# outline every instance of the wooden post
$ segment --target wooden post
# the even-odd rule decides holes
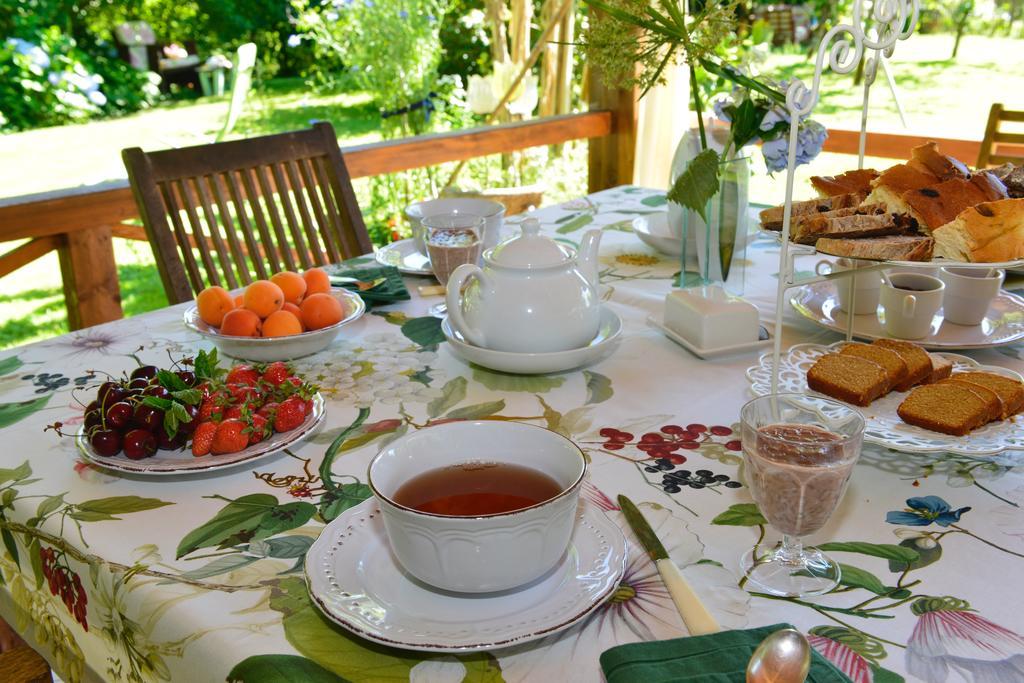
[[[591,64],[587,85],[590,110],[610,110],[613,115],[611,135],[589,141],[588,191],[593,192],[620,185],[632,183],[635,158],[638,107],[637,106],[638,94],[636,90],[623,90],[606,86],[603,82],[600,74]]]
[[[69,326],[74,330],[122,318],[121,296],[112,240],[112,229],[108,226],[99,226],[67,233],[59,250],[59,254]]]

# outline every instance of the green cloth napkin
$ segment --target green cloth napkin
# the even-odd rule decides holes
[[[355,283],[347,283],[331,284],[334,286],[343,287],[359,294],[369,308],[375,305],[381,306],[401,301],[409,300],[410,296],[400,272],[396,267],[388,266],[354,267],[339,264],[324,268],[330,276],[352,277],[363,281],[370,282],[383,277],[386,281],[369,290],[360,291]]]
[[[780,629],[793,627],[787,624],[776,624],[771,626],[742,630],[724,631],[710,634],[662,641],[646,642],[616,646],[602,653],[600,662],[608,683],[679,683],[689,681],[698,681],[712,683],[743,683],[748,662],[757,646],[771,633]],[[812,648],[811,668],[807,681],[814,683],[851,683],[849,678]]]

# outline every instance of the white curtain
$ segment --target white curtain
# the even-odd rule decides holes
[[[666,83],[652,88],[639,102],[633,184],[640,186],[663,189],[668,188],[671,163],[676,148],[683,134],[689,126],[691,118],[689,103],[689,73],[685,64],[666,70]]]

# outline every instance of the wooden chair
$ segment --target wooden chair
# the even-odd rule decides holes
[[[1008,133],[999,131],[1000,123],[1005,122],[1024,122],[1024,111],[1005,110],[1002,104],[994,103],[991,107],[988,121],[976,164],[977,168],[984,168],[990,166],[996,166],[1006,163],[1024,164],[1024,153],[1018,153],[1017,155],[993,154],[993,148],[998,145],[1024,145],[1024,133]]]
[[[0,617],[0,673],[5,683],[52,683],[52,678],[50,668],[46,660],[23,641],[20,636]]]
[[[317,123],[310,130],[147,153],[138,148],[123,149],[122,156],[168,298],[172,304],[187,301],[208,284],[234,289],[282,270],[297,270],[339,261],[369,252],[372,248],[333,129],[329,123]]]

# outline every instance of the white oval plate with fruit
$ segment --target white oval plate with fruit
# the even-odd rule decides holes
[[[229,292],[219,287],[207,287],[197,296],[196,305],[189,307],[184,314],[185,325],[214,343],[221,352],[234,358],[263,362],[291,360],[316,353],[326,348],[338,335],[342,327],[360,318],[366,310],[364,301],[357,294],[345,289],[331,289],[326,273],[320,269],[311,269],[302,276],[292,273],[278,273],[270,280],[257,281],[242,289]],[[299,286],[301,290],[289,289],[287,285],[305,281],[313,271],[324,274],[319,290],[307,295],[304,284]],[[291,280],[279,279],[283,276],[291,276]]]
[[[86,460],[105,469],[141,475],[170,475],[206,472],[232,467],[274,454],[296,443],[316,429],[324,419],[325,401],[315,387],[305,383],[281,362],[265,366],[235,365],[222,380],[223,371],[218,369],[215,352],[201,352],[196,360],[196,373],[161,371],[150,379],[133,377],[106,383],[97,391],[96,399],[86,407],[86,422],[75,436],[76,445]],[[169,413],[188,415],[192,428],[181,428],[187,421],[175,418],[177,437],[171,444],[157,443]],[[178,383],[169,375],[181,376],[192,375],[190,382]],[[89,415],[98,409],[104,416]],[[118,407],[126,412],[122,420]],[[214,382],[204,381],[212,375]]]
[[[893,391],[887,395],[873,401],[869,406],[858,408],[865,419],[864,441],[908,453],[930,453],[949,452],[954,454],[979,457],[996,455],[1010,451],[1024,451],[1024,415],[1016,415],[1004,420],[992,422],[963,436],[954,436],[924,429],[904,422],[897,414],[897,409],[909,392]],[[797,344],[783,352],[780,362],[778,391],[782,393],[803,393],[818,394],[808,389],[807,372],[821,356],[838,350],[846,342],[838,342],[829,346],[811,343]],[[771,393],[772,353],[762,355],[757,365],[748,369],[747,374],[753,395],[762,396]],[[953,362],[953,372],[972,371],[990,372],[1023,381],[1020,375],[1004,367],[982,365],[960,354],[932,352]]]

